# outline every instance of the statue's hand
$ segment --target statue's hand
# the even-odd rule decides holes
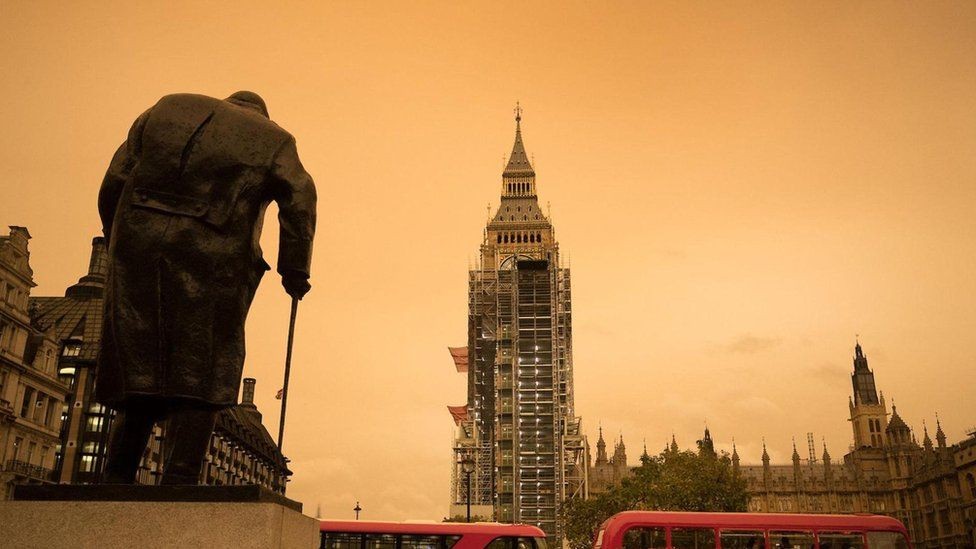
[[[311,287],[307,277],[304,273],[290,273],[282,275],[282,284],[288,295],[296,299],[301,300]]]

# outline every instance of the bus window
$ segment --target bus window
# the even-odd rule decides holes
[[[909,545],[902,534],[895,532],[867,532],[867,539],[870,549],[908,549]]]
[[[774,549],[811,549],[815,548],[815,543],[813,534],[809,532],[793,532],[771,531],[769,535],[770,543],[770,547]]]
[[[401,538],[401,549],[441,549],[442,536],[430,535],[409,535],[405,534],[400,536]]]
[[[392,534],[383,534],[367,533],[365,547],[367,549],[396,549],[396,536]]]
[[[820,549],[860,549],[864,547],[864,542],[861,534],[850,533],[846,534],[842,533],[818,533]]]
[[[449,535],[447,536],[442,536],[445,544],[444,547],[446,549],[450,549],[460,540],[462,536],[458,535]]]
[[[624,535],[623,544],[624,549],[666,549],[666,542],[665,531],[663,527],[651,528],[653,527],[638,527],[627,530]]]
[[[321,545],[322,549],[361,549],[362,534],[356,533],[330,532],[325,532],[322,538]]]
[[[485,549],[512,549],[513,539],[512,537],[496,537],[487,545]]]
[[[764,533],[761,531],[722,531],[720,534],[720,545],[722,549],[764,549],[765,545]]]
[[[714,549],[715,545],[715,533],[714,529],[708,528],[671,528],[671,547],[674,549]]]
[[[516,549],[535,549],[533,538],[529,537],[519,537],[517,540],[517,544]]]

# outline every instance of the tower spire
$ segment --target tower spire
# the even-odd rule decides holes
[[[522,139],[521,132],[522,108],[518,102],[514,110],[516,125],[513,147],[507,164],[503,172],[503,197],[530,197],[536,195],[535,184],[535,173],[525,149]]]

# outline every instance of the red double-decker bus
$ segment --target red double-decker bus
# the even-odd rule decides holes
[[[627,511],[614,515],[601,525],[594,543],[594,549],[783,549],[791,548],[816,549],[911,549],[906,529],[900,521],[890,517],[874,515],[840,515],[663,512]]]
[[[320,549],[534,549],[548,549],[545,534],[541,529],[530,525],[491,523],[448,523],[341,521],[325,520],[320,523],[321,537]]]

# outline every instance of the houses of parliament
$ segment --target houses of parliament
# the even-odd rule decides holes
[[[764,443],[761,464],[743,466],[734,445],[731,457],[733,469],[745,482],[749,512],[806,513],[871,513],[893,516],[906,524],[916,548],[976,547],[976,430],[968,432],[969,437],[955,444],[949,444],[940,422],[936,419],[934,440],[927,427],[923,425],[921,442],[892,404],[890,413],[884,395],[876,388],[875,377],[861,346],[858,342],[854,349],[851,395],[849,399],[849,417],[853,432],[853,446],[840,460],[834,460],[825,444],[819,459],[812,451],[804,460],[794,445],[791,463],[772,464]],[[622,437],[616,442],[613,457],[608,458],[601,430],[596,458],[588,472],[590,494],[604,492],[630,473]],[[706,428],[704,441],[711,441],[710,434]],[[671,451],[678,447],[672,440]]]

